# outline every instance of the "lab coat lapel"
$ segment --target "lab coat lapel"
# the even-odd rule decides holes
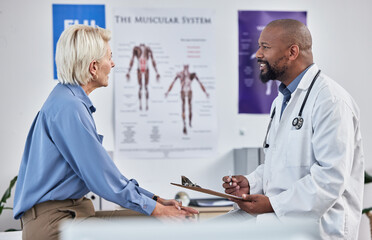
[[[272,126],[269,135],[269,142],[271,150],[273,150],[276,148],[276,144],[278,132],[280,128],[280,113],[282,105],[283,97],[284,96],[280,93],[277,98],[275,102],[275,106],[276,112],[274,117]]]
[[[282,106],[283,96],[282,94],[279,94],[277,99],[276,104],[277,113],[274,120],[273,139],[272,145],[275,146],[279,143],[283,141],[283,137],[285,137],[285,134],[289,134],[289,130],[290,130],[292,126],[292,122],[293,118],[297,116],[301,107],[305,94],[306,96],[306,91],[309,87],[312,81],[319,69],[315,63],[306,73],[301,80],[297,88],[293,94],[284,111],[280,118],[280,111]]]
[[[315,63],[305,74],[299,84],[296,90],[307,90],[311,84],[312,81],[317,73],[319,69],[317,65]]]

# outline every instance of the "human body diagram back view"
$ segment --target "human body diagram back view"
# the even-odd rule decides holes
[[[165,95],[167,97],[169,93],[172,89],[175,83],[178,79],[180,80],[181,88],[181,92],[180,92],[182,103],[182,111],[183,129],[183,133],[187,135],[186,112],[186,101],[188,105],[188,113],[189,127],[192,127],[192,90],[191,86],[193,82],[194,79],[198,82],[202,90],[206,95],[208,97],[210,96],[209,95],[204,86],[201,82],[196,74],[197,73],[190,73],[189,70],[189,65],[184,65],[184,67],[182,71],[177,73],[176,77],[174,79]]]

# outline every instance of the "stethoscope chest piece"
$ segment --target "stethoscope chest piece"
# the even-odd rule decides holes
[[[308,97],[313,86],[321,71],[322,70],[318,70],[317,74],[315,76],[312,81],[306,94],[297,117],[294,118],[292,122],[292,126],[293,126],[298,130],[302,128],[304,121],[304,120],[302,117],[302,113]],[[276,108],[274,108],[270,118],[270,122],[269,123],[264,141],[263,147],[265,148],[269,148],[269,144],[267,142],[268,138],[268,134],[270,130],[273,119],[275,115],[275,112]]]
[[[292,124],[297,130],[301,128],[303,125],[304,119],[301,117],[297,117],[293,119]]]

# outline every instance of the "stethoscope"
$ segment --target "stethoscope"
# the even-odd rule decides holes
[[[298,130],[302,128],[304,121],[304,120],[302,117],[302,113],[307,100],[313,86],[316,80],[320,74],[321,70],[318,70],[317,74],[315,76],[312,81],[306,94],[300,109],[298,116],[294,118],[292,122],[292,126],[293,126]],[[267,130],[263,145],[264,148],[268,148],[269,146],[268,142],[267,144],[267,139],[269,131],[270,131],[273,119],[275,115],[276,109],[275,107],[270,117],[270,121]]]

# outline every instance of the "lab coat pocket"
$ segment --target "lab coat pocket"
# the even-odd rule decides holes
[[[286,167],[309,167],[311,164],[312,158],[311,137],[312,133],[311,129],[307,128],[296,129],[293,127],[289,133],[287,144],[291,146],[287,148],[286,161]]]

